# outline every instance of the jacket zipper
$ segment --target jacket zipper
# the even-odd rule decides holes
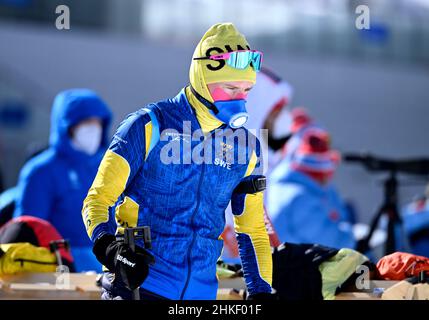
[[[188,269],[186,281],[184,287],[182,291],[179,299],[182,300],[187,289],[189,284],[191,272],[191,253],[192,247],[195,241],[196,235],[195,231],[193,230],[193,237],[190,245],[187,252],[187,263]],[[198,211],[200,204],[200,191],[205,169],[205,163],[203,160],[201,173],[200,177],[197,192],[197,204],[193,214],[191,218],[191,227],[193,228],[194,217]]]
[[[57,265],[57,263],[45,262],[33,260],[27,259],[14,259],[14,262],[19,262],[21,263],[21,267],[23,267],[25,261],[26,262],[38,264],[47,265]]]

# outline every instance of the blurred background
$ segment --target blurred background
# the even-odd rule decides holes
[[[305,105],[315,119],[332,133],[334,147],[343,152],[369,152],[379,156],[396,159],[429,156],[429,0],[380,0],[376,1],[332,0],[216,0],[72,0],[0,0],[0,167],[3,178],[3,189],[15,185],[19,171],[30,153],[48,144],[50,111],[54,96],[63,89],[85,87],[96,90],[114,111],[113,131],[125,115],[151,102],[173,96],[188,83],[188,72],[193,50],[204,32],[214,23],[232,21],[249,41],[252,47],[264,52],[264,64],[293,86],[294,94],[291,106]],[[369,173],[361,166],[343,162],[335,176],[335,182],[343,195],[354,204],[360,221],[368,222],[382,201],[383,191],[381,182],[385,175]],[[400,176],[400,203],[404,204],[423,191],[425,180],[419,176]],[[371,30],[357,30],[355,8],[362,3],[370,8]],[[70,9],[70,30],[58,30],[55,25],[57,5],[67,5]]]

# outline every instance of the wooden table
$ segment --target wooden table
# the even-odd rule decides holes
[[[68,286],[62,281],[58,281],[58,276],[54,273],[26,273],[18,275],[1,276],[0,281],[0,299],[5,300],[5,299],[60,300],[99,300],[101,295],[101,288],[96,285],[97,274],[70,273]],[[386,289],[399,282],[397,281],[379,281],[375,280],[370,282],[370,288],[366,290],[358,290],[351,288],[337,295],[335,300],[377,300],[382,299],[373,294],[374,288],[381,288]],[[219,280],[219,287],[217,295],[217,300],[242,300],[244,291],[246,287],[243,278],[228,278]]]
[[[55,273],[25,273],[18,275],[1,276],[0,280],[0,299],[31,299],[42,300],[46,299],[51,300],[99,300],[101,295],[101,289],[96,284],[97,274],[92,274],[72,273],[68,274],[69,278],[69,285],[61,280],[65,278],[58,279]]]
[[[374,289],[379,288],[386,290],[400,281],[371,280],[370,283],[369,289],[359,289],[359,290],[354,287],[347,288],[344,292],[342,292],[335,296],[335,300],[381,300],[381,295],[374,294]]]
[[[2,276],[0,279],[0,300],[8,299],[57,300],[99,300],[101,295],[101,288],[96,285],[97,274],[69,273],[69,285],[65,285],[64,281],[58,281],[58,276],[54,273],[22,273],[24,274]],[[221,279],[219,282],[219,287],[217,299],[222,300],[242,300],[245,284],[242,278],[232,278],[230,279]]]

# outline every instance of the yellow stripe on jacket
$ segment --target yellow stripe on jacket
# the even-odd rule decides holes
[[[255,151],[253,151],[250,159],[248,167],[245,173],[244,177],[246,177],[252,174],[255,169],[257,162],[258,159],[256,155]]]
[[[127,161],[122,157],[112,151],[108,150],[102,160],[96,176],[84,202],[82,214],[89,237],[91,238],[93,230],[100,224],[108,222],[109,218],[109,208],[113,206],[119,197],[125,189],[130,172],[130,167]]]
[[[245,234],[250,237],[255,253],[258,265],[258,270],[261,278],[271,285],[272,283],[272,259],[270,243],[264,220],[264,209],[263,205],[264,201],[264,192],[259,192],[254,194],[246,194],[244,202],[243,211],[240,213],[235,213],[234,218],[235,232]],[[258,160],[257,154],[253,151],[244,177],[247,177],[254,173]]]
[[[235,232],[246,234],[250,237],[255,253],[258,265],[259,276],[270,285],[272,284],[272,259],[270,243],[264,221],[263,210],[263,192],[259,192],[254,194],[248,194],[245,196],[244,209],[240,215],[234,215]]]

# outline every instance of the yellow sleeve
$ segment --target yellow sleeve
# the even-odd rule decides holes
[[[257,270],[260,277],[271,286],[272,282],[272,259],[270,243],[264,220],[263,211],[263,192],[259,192],[255,194],[247,194],[245,197],[243,214],[239,215],[234,215],[235,232],[239,235],[239,241],[240,239],[240,235],[247,235],[250,240],[249,245],[244,239],[242,245],[253,250],[256,257]],[[242,259],[247,257],[247,253],[240,252]]]
[[[245,279],[250,294],[265,292],[271,292],[272,276],[272,259],[270,243],[264,220],[264,214],[263,199],[264,195],[263,191],[252,194],[234,193],[231,200],[232,211],[234,216],[234,221],[235,229],[239,246],[239,250],[242,262]],[[252,179],[257,165],[257,156],[253,153],[248,166],[244,179]]]
[[[127,161],[121,156],[110,150],[108,150],[102,160],[95,178],[92,185],[89,190],[87,196],[84,201],[82,213],[83,218],[89,238],[93,239],[97,237],[97,235],[93,236],[94,229],[102,224],[107,224],[109,220],[109,208],[113,206],[119,197],[125,189],[130,173],[130,167]],[[98,233],[105,231],[110,227],[106,225],[101,229]]]

